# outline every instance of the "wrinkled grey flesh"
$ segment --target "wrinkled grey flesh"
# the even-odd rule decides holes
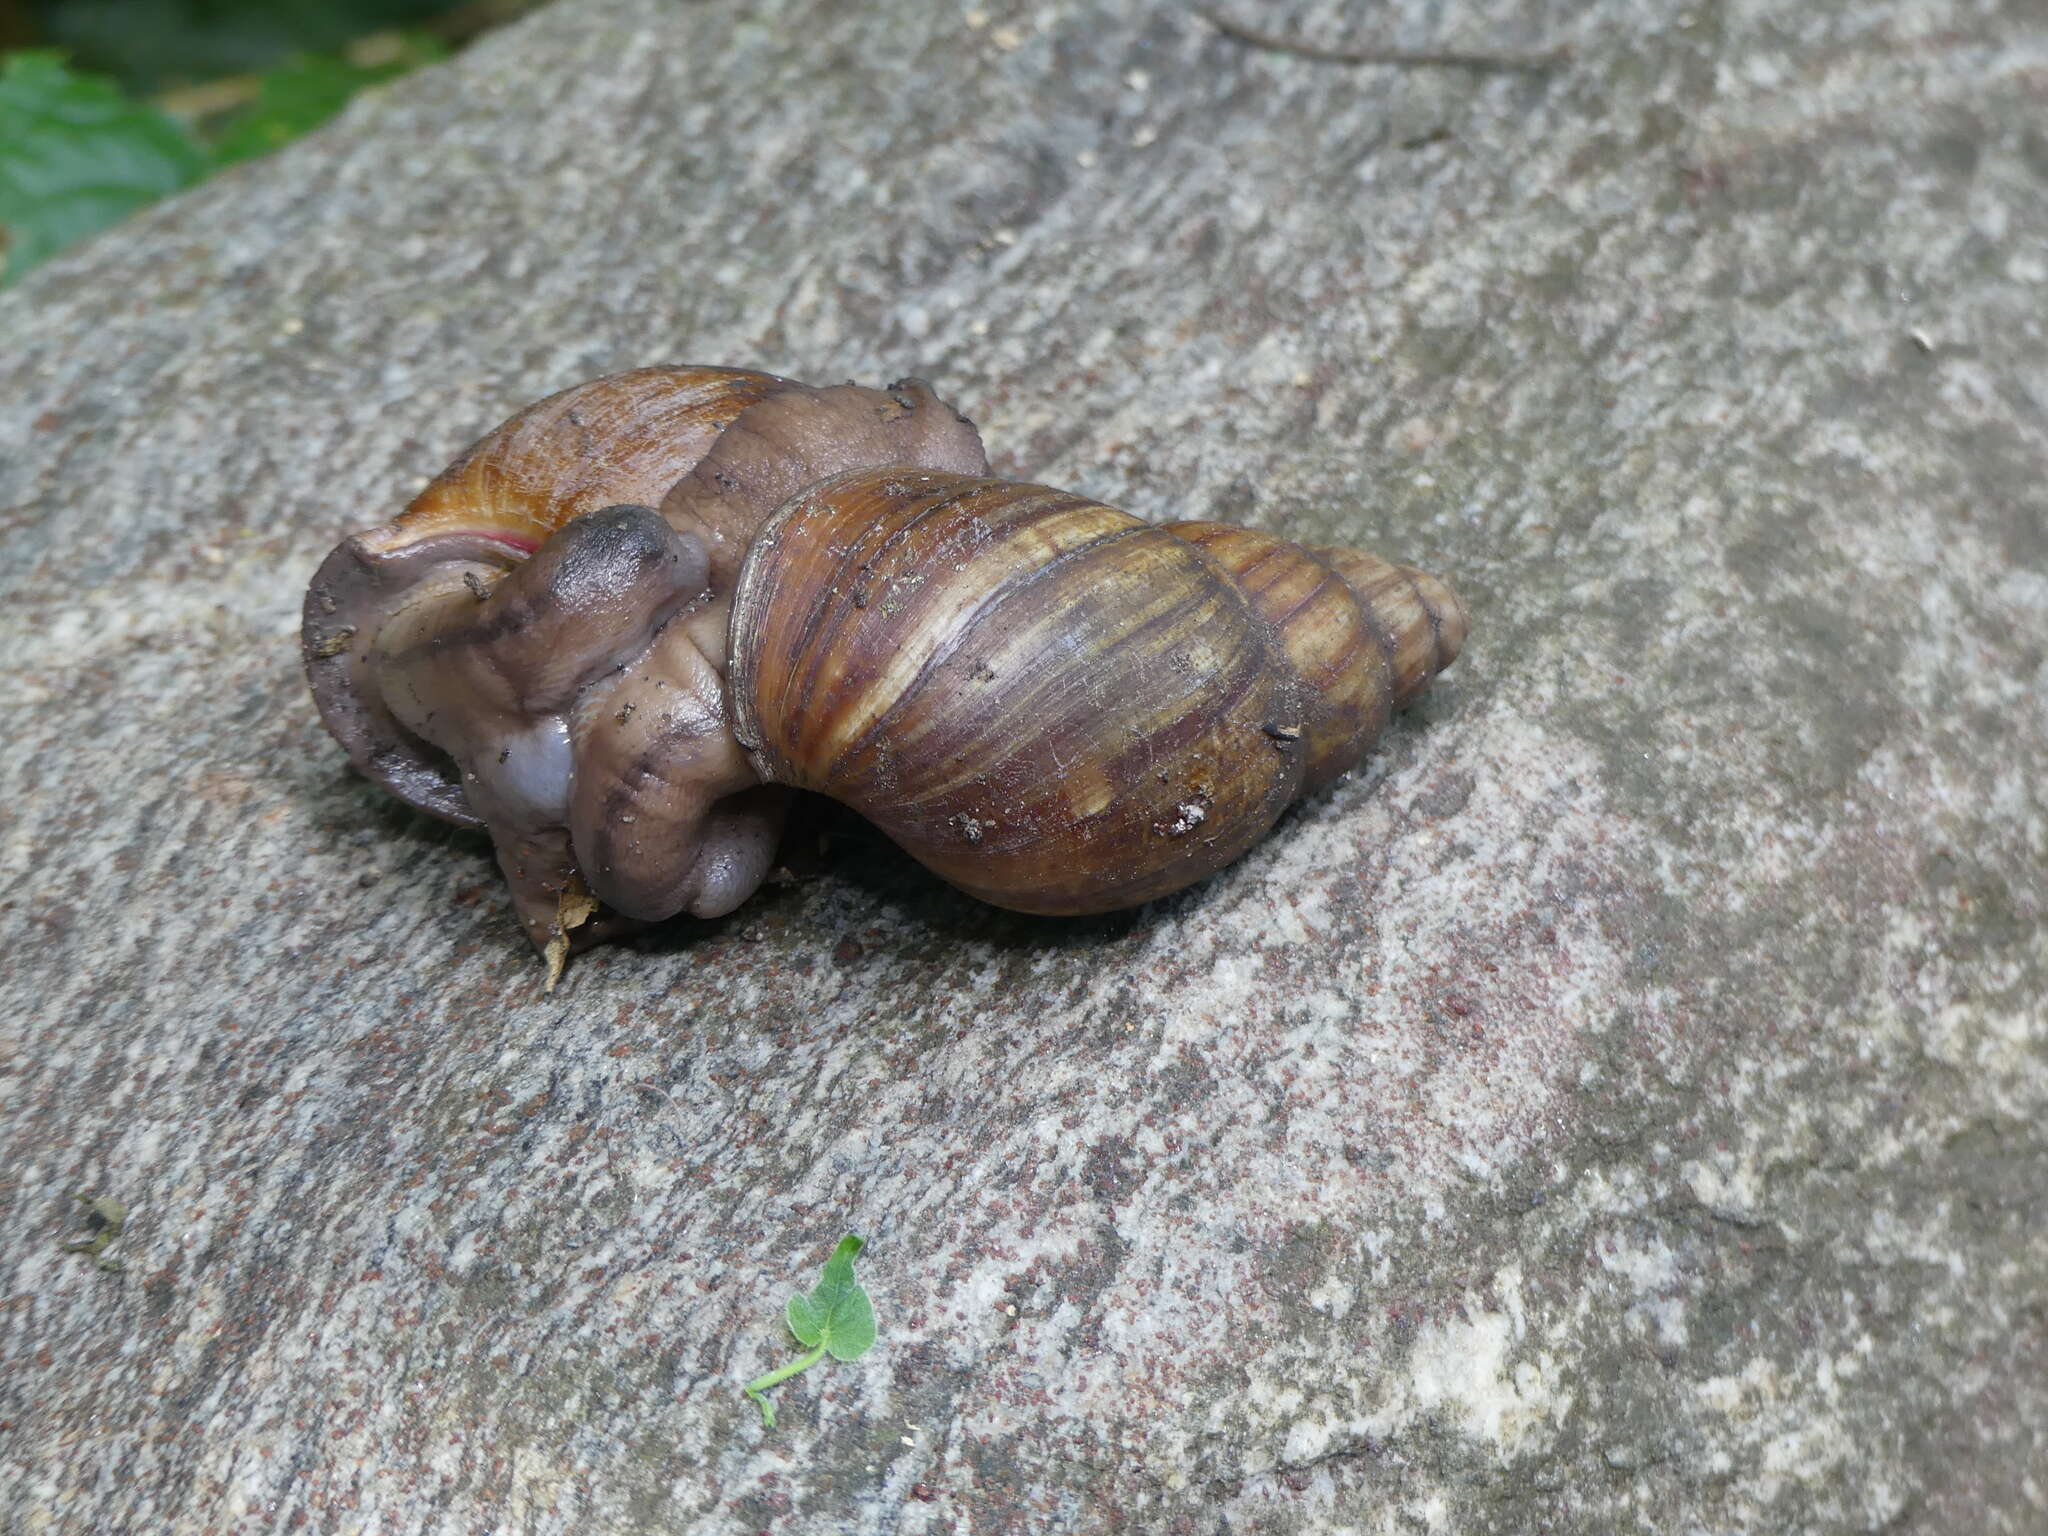
[[[786,791],[743,797],[760,780],[731,735],[721,673],[692,642],[688,624],[676,623],[615,677],[592,687],[575,712],[576,776],[569,811],[570,834],[579,867],[594,892],[619,913],[654,920],[683,910],[698,916],[720,916],[743,900],[771,867]]]
[[[899,465],[971,475],[988,473],[987,457],[973,423],[950,408],[921,380],[906,378],[881,391],[850,384],[822,389],[796,387],[757,400],[727,426],[703,460],[668,492],[660,509],[673,525],[702,532],[711,555],[714,591],[729,596],[752,536],[778,507],[810,486],[850,470]]]
[[[347,539],[329,554],[310,584],[304,606],[302,650],[311,690],[324,720],[358,771],[418,810],[459,826],[479,827],[482,820],[464,797],[459,770],[443,753],[405,728],[387,707],[372,674],[372,657],[385,622],[410,600],[420,585],[462,584],[465,573],[487,586],[526,559],[523,550],[485,535],[464,533],[436,536],[389,552],[378,552],[360,535]]]
[[[673,529],[650,507],[612,507],[572,521],[480,599],[461,572],[430,570],[385,621],[374,650],[375,683],[385,705],[404,729],[443,752],[461,768],[463,794],[492,834],[522,921],[543,945],[554,929],[560,895],[577,869],[567,825],[579,748],[570,731],[570,712],[591,684],[644,656],[661,627],[704,592],[707,564],[701,541]]]

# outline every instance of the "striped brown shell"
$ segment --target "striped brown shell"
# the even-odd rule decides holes
[[[1392,710],[1453,659],[1464,635],[1464,609],[1443,583],[1354,550],[1310,550],[1270,534],[1201,521],[1157,526],[1065,491],[952,474],[883,469],[842,474],[797,496],[759,531],[740,573],[731,627],[729,684],[734,731],[764,779],[826,793],[858,810],[939,876],[987,902],[1033,913],[1080,914],[1135,905],[1198,881],[1243,854],[1297,795],[1327,783],[1358,760]]]

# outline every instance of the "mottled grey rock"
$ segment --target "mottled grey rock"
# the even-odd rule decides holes
[[[1353,69],[1245,49],[1171,6],[566,3],[43,269],[0,305],[0,570],[5,632],[0,1523],[20,1532],[2038,1531],[2048,1525],[2048,802],[2048,29],[2035,5],[1928,1],[1288,5],[1259,20],[1327,40],[1576,50],[1554,77]],[[1467,657],[1361,770],[1208,886],[1122,919],[1066,924],[976,909],[844,822],[822,873],[713,923],[585,957],[548,998],[482,844],[411,816],[347,775],[306,700],[293,647],[298,593],[317,560],[519,403],[585,376],[653,360],[739,361],[818,380],[923,374],[980,419],[999,465],[1160,516],[1223,516],[1410,559],[1458,582],[1475,618]],[[736,1385],[790,1354],[780,1304],[846,1230],[866,1234],[882,1343],[785,1386],[771,1434]],[[83,1229],[75,1190],[126,1202],[118,1275],[60,1247]]]

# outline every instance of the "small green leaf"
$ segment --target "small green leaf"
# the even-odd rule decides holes
[[[825,1340],[827,1349],[833,1358],[845,1362],[856,1360],[875,1344],[876,1324],[870,1300],[864,1291],[856,1290],[834,1315],[828,1326]]]
[[[0,64],[0,227],[4,227],[8,261],[0,282],[10,281],[54,252],[118,220],[147,203],[198,180],[207,168],[203,152],[174,122],[152,108],[128,99],[112,81],[71,72],[56,52],[30,51],[10,54]]]
[[[821,1279],[809,1298],[809,1309],[820,1320],[822,1341],[833,1358],[843,1361],[855,1360],[874,1344],[876,1330],[871,1301],[853,1275],[853,1262],[864,1246],[862,1238],[849,1235],[841,1241],[824,1267]],[[797,1337],[808,1346],[821,1341],[819,1336],[805,1337],[800,1330]]]
[[[810,1295],[810,1305],[822,1320],[828,1333],[835,1327],[851,1296],[864,1296],[853,1273],[853,1262],[864,1246],[862,1238],[849,1235],[838,1244],[824,1266],[820,1281]]]
[[[787,1304],[786,1313],[789,1328],[801,1344],[808,1348],[817,1346],[822,1340],[824,1332],[824,1321],[808,1298],[801,1293],[792,1293]]]
[[[853,1361],[872,1347],[877,1335],[872,1303],[853,1275],[853,1262],[865,1246],[862,1239],[851,1234],[840,1241],[824,1268],[819,1282],[808,1295],[792,1293],[784,1310],[790,1331],[810,1352],[753,1380],[742,1389],[760,1408],[765,1427],[774,1427],[775,1415],[765,1391],[811,1367],[828,1354],[841,1361]]]

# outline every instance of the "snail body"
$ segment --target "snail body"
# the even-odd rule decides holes
[[[529,936],[556,949],[683,912],[714,917],[741,903],[771,870],[789,794],[816,790],[852,806],[939,876],[980,899],[1021,911],[1074,915],[1135,905],[1197,882],[1243,854],[1294,798],[1335,780],[1460,648],[1465,612],[1443,582],[1355,550],[1307,548],[1266,532],[1201,521],[1154,525],[1068,492],[990,479],[978,434],[920,383],[817,389],[743,370],[663,367],[601,379],[542,401],[482,440],[388,524],[345,540],[319,569],[306,598],[304,653],[316,703],[356,767],[429,815],[490,830]]]

